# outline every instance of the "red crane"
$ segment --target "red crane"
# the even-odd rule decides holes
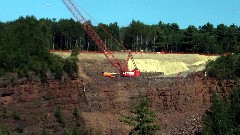
[[[84,30],[85,30],[89,37],[91,37],[92,41],[94,41],[94,42],[106,57],[115,68],[120,72],[120,76],[127,77],[136,76],[140,76],[140,71],[137,67],[134,61],[131,51],[126,51],[128,52],[128,56],[125,65],[123,65],[123,63],[114,56],[113,52],[108,49],[106,45],[96,32],[94,30],[90,23],[89,23],[75,5],[72,0],[62,0],[62,1],[72,14],[77,20],[78,22],[82,24]],[[131,58],[132,61],[134,66],[134,69],[130,71],[129,72],[128,66],[128,62]],[[122,47],[126,50],[127,49],[122,46],[120,47]],[[107,32],[106,30],[103,31]]]

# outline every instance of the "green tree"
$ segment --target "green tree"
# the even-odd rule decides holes
[[[70,57],[76,57],[77,58],[79,54],[80,50],[80,48],[76,47],[75,46],[72,50]]]
[[[205,135],[239,135],[240,133],[240,86],[237,86],[233,91],[233,93],[232,93],[227,101],[225,99],[225,101],[219,96],[214,93],[212,96],[211,101],[212,105],[208,114],[203,117],[203,129],[202,133]]]
[[[65,61],[64,65],[63,66],[64,70],[69,76],[70,77],[74,78],[77,77],[78,66],[77,65],[78,58],[74,57],[70,57],[69,59],[68,57]]]
[[[168,52],[178,52],[180,48],[179,47],[182,41],[181,31],[178,25],[179,24],[173,23],[171,24],[169,24],[169,33],[167,37],[168,44],[167,46]]]
[[[228,135],[233,134],[234,129],[234,125],[233,118],[230,107],[230,104],[225,101],[219,96],[214,93],[211,99],[212,106],[211,106],[210,110],[210,114],[204,117],[203,120],[204,125],[203,130],[203,134],[206,135]]]
[[[61,58],[49,53],[50,45],[52,41],[52,36],[56,36],[50,31],[55,30],[56,26],[51,20],[46,19],[42,19],[38,20],[33,16],[27,16],[25,17],[20,17],[16,21],[10,22],[4,24],[0,23],[0,38],[1,36],[0,45],[0,76],[1,76],[8,72],[17,73],[19,78],[26,77],[30,80],[34,77],[38,77],[42,82],[46,82],[49,75],[55,75],[54,77],[60,80],[65,72],[71,76],[72,76],[72,73],[77,72],[76,59],[65,60]],[[77,32],[73,32],[69,30],[68,34],[65,39],[67,43],[63,43],[67,45],[66,49],[73,44],[77,45],[76,44],[75,36]],[[64,21],[64,25],[62,26],[65,30],[74,28],[76,22],[73,20],[68,21]],[[64,70],[64,65],[70,63],[70,68]],[[65,28],[65,22],[71,26]],[[54,33],[58,32],[53,32]]]
[[[183,36],[183,41],[181,47],[181,51],[186,52],[190,52],[194,51],[192,50],[194,46],[194,42],[192,41],[194,41],[194,37],[197,33],[198,32],[196,27],[192,25],[190,25],[185,31],[184,29]]]
[[[238,57],[238,60],[236,62],[236,69],[235,70],[237,71],[235,72],[237,76],[240,76],[240,57]]]
[[[227,52],[236,52],[239,46],[239,43],[237,37],[238,39],[238,35],[239,31],[237,26],[233,24],[229,26],[227,30],[227,50],[228,48]]]
[[[239,66],[238,68],[239,62],[239,56],[234,54],[230,54],[232,55],[222,56],[220,57],[214,61],[210,61],[206,66],[206,69],[205,69],[208,73],[209,75],[215,78],[220,80],[225,79],[234,79],[239,78],[238,74],[239,70]]]
[[[240,134],[240,86],[238,86],[233,92],[231,100],[231,111],[233,115],[234,123],[235,130],[234,131],[235,134]]]
[[[218,44],[218,49],[219,47],[222,51],[222,53],[228,51],[229,49],[228,43],[226,42],[228,42],[227,39],[228,41],[227,36],[227,26],[223,24],[219,24],[216,29],[216,37]]]
[[[127,49],[130,49],[134,51],[139,51],[145,48],[144,46],[146,46],[144,42],[143,42],[146,36],[147,36],[147,32],[146,30],[147,28],[145,24],[139,21],[132,20],[132,22],[130,24],[125,30],[124,36],[123,43]]]
[[[119,120],[122,122],[130,126],[133,126],[133,128],[130,133],[131,134],[136,134],[134,133],[141,135],[153,135],[156,131],[160,129],[158,125],[154,124],[156,115],[155,114],[154,112],[150,110],[150,103],[148,99],[149,98],[141,98],[140,101],[134,104],[132,110],[133,116],[124,116]]]

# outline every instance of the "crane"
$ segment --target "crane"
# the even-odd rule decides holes
[[[62,0],[62,1],[78,22],[82,24],[83,28],[88,35],[95,44],[102,52],[110,62],[114,68],[115,67],[120,73],[120,76],[125,77],[140,76],[140,71],[137,67],[135,62],[134,61],[131,51],[127,50],[128,54],[128,55],[125,65],[118,59],[115,57],[112,51],[108,49],[106,45],[96,32],[94,30],[90,23],[89,23],[75,5],[72,0]],[[131,58],[132,63],[133,61],[134,69],[130,71],[129,72],[128,66],[128,62]],[[127,49],[125,48],[124,48],[125,50]]]

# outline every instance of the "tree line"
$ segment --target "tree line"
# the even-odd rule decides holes
[[[124,27],[119,27],[118,23],[116,22],[108,24],[99,23],[97,26],[93,26],[95,30],[105,43],[111,51],[119,51],[124,48],[122,48],[116,43],[114,39],[120,42],[124,47],[133,51],[160,52],[158,51],[171,52],[177,52],[195,53],[216,54],[220,54],[226,52],[239,52],[240,48],[240,27],[234,24],[228,26],[223,24],[219,24],[216,28],[210,23],[205,24],[201,26],[197,27],[190,25],[185,29],[181,29],[177,23],[163,23],[161,20],[158,24],[150,25],[144,24],[143,22],[132,20],[128,26]],[[8,25],[20,26],[17,31],[18,33],[23,32],[26,27],[27,27],[25,23],[21,23],[21,20],[34,20],[41,24],[37,26],[40,31],[41,35],[46,37],[45,42],[49,45],[49,49],[66,50],[70,50],[77,47],[82,51],[99,51],[90,38],[83,29],[80,23],[72,19],[61,19],[57,21],[56,19],[41,19],[37,20],[34,16],[28,16],[26,17],[21,17],[14,21],[4,23],[0,23],[1,27],[7,29]],[[102,28],[104,28],[110,35],[106,34]],[[32,25],[30,29],[37,27]],[[23,33],[26,34],[31,34],[29,33]]]

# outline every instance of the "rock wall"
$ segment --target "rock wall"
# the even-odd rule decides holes
[[[129,127],[125,126],[117,120],[123,115],[129,115],[130,113],[131,105],[135,102],[142,96],[147,96],[151,102],[152,109],[157,112],[157,121],[161,126],[160,134],[167,133],[171,134],[186,133],[193,134],[200,131],[201,127],[201,115],[204,114],[204,111],[209,109],[210,105],[210,97],[212,92],[216,92],[223,95],[229,95],[229,93],[233,87],[233,82],[222,82],[222,86],[219,86],[219,82],[200,73],[197,74],[191,75],[186,78],[171,78],[131,79],[124,78],[117,81],[101,80],[96,81],[94,85],[90,84],[86,86],[86,97],[89,107],[91,116],[98,116],[107,115],[109,121],[105,121],[105,117],[98,117],[98,121],[104,121],[106,122],[96,124],[101,124],[102,131],[106,134],[110,134],[114,131],[117,131],[112,134],[116,134],[120,131],[126,131],[125,134],[129,132]],[[94,120],[85,123],[91,127]],[[87,120],[92,119],[85,115],[83,118]]]
[[[147,96],[150,100],[152,109],[157,113],[157,123],[160,125],[161,129],[157,134],[193,134],[198,133],[201,129],[201,117],[205,111],[209,109],[210,103],[210,97],[212,92],[216,92],[225,96],[228,96],[234,86],[233,82],[219,82],[200,73],[196,73],[185,78],[151,78],[147,77],[143,78],[102,78],[94,79],[89,82],[81,79],[76,80],[58,81],[48,81],[48,83],[43,85],[37,82],[33,82],[21,81],[23,82],[17,85],[13,84],[6,86],[2,85],[0,89],[0,100],[1,108],[6,108],[8,117],[7,119],[2,119],[0,116],[1,121],[0,124],[4,124],[11,128],[22,127],[26,133],[41,131],[44,127],[52,134],[60,134],[64,132],[54,116],[56,106],[61,106],[62,111],[66,122],[66,128],[71,129],[74,125],[74,119],[72,115],[73,108],[78,108],[80,113],[81,123],[93,134],[97,132],[116,135],[121,134],[126,134],[130,131],[131,127],[125,125],[119,122],[119,118],[123,115],[131,115],[130,111],[132,104],[138,100],[142,96]],[[22,120],[15,122],[10,115],[16,110],[22,113]]]

